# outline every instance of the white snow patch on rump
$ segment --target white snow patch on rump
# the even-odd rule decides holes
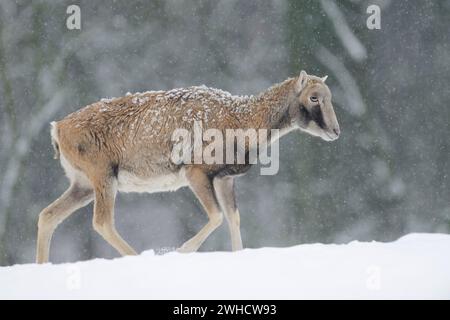
[[[411,234],[390,243],[371,242],[367,243],[355,241],[345,245],[323,244],[308,244],[287,248],[273,248],[247,249],[240,252],[222,252],[183,254],[173,252],[161,256],[149,251],[135,257],[128,257],[111,260],[98,259],[89,261],[56,265],[39,265],[31,264],[0,268],[0,299],[29,298],[83,299],[106,298],[163,299],[313,299],[318,298],[337,299],[410,299],[425,298],[450,299],[450,235],[438,234]]]

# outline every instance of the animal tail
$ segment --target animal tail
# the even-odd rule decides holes
[[[51,122],[51,140],[54,150],[54,159],[59,159],[60,155],[60,151],[59,147],[58,136],[57,131],[58,133],[57,127],[57,123],[55,122]]]

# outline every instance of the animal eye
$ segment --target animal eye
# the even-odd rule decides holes
[[[318,98],[315,96],[311,96],[310,98],[311,102],[316,103],[318,102]]]

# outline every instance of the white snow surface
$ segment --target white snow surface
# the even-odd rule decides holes
[[[450,234],[409,234],[393,242],[387,243],[354,241],[347,244],[305,244],[287,248],[272,248],[248,249],[238,252],[216,252],[184,254],[174,252],[156,256],[153,251],[147,251],[138,256],[119,258],[111,260],[99,259],[77,263],[36,265],[31,264],[0,267],[0,299],[24,298],[29,299],[236,299],[436,299],[450,299]]]

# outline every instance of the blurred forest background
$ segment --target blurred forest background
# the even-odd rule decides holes
[[[54,161],[49,132],[49,122],[61,118],[80,107],[106,97],[120,96],[126,93],[205,84],[239,94],[255,94],[291,76],[297,76],[301,69],[320,76],[327,74],[342,132],[340,139],[331,144],[297,132],[283,138],[280,145],[280,170],[277,176],[260,176],[257,168],[238,180],[237,189],[244,247],[285,246],[315,242],[342,243],[354,240],[390,241],[410,232],[450,232],[450,31],[450,0],[424,1],[331,0],[311,1],[282,0],[142,1],[21,1],[1,0],[0,7],[0,265],[33,262],[35,253],[36,224],[39,212],[67,188],[68,182],[58,161]],[[116,219],[118,231],[139,251],[178,246],[197,232],[206,221],[206,216],[188,188],[173,193],[155,194],[120,194],[117,200]],[[104,257],[116,257],[117,253],[92,229],[92,204],[74,214],[58,228],[53,238],[51,258],[54,263]],[[225,224],[206,241],[201,250],[227,250],[231,247]],[[373,3],[381,7],[381,30],[368,30],[366,8]],[[66,9],[72,3],[81,7],[81,30],[68,30]]]

